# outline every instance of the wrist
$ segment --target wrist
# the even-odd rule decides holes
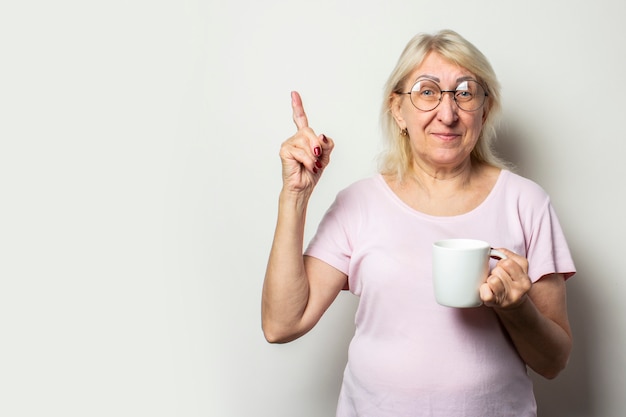
[[[501,306],[493,307],[494,309],[501,318],[508,317],[518,317],[525,314],[532,306],[532,302],[526,293],[518,302],[505,306]]]
[[[306,210],[310,196],[310,192],[300,191],[295,191],[283,188],[279,195],[279,206],[283,208],[294,208],[299,211],[302,210]]]

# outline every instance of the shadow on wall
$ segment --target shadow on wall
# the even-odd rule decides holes
[[[586,295],[588,291],[585,286],[587,273],[579,271],[568,283],[568,300],[570,321],[574,337],[574,345],[570,361],[566,369],[555,380],[546,380],[534,374],[532,379],[535,383],[535,393],[538,405],[538,417],[589,417],[597,415],[597,408],[592,397],[593,389],[592,376],[590,372],[590,354],[592,327],[596,320],[591,314],[594,310],[589,306]]]
[[[577,249],[572,240],[568,241],[578,272],[567,282],[568,300],[568,312],[574,338],[574,345],[570,361],[566,369],[555,380],[547,380],[540,376],[531,372],[535,387],[535,391],[538,407],[538,417],[589,417],[594,415],[593,384],[590,371],[590,350],[595,320],[587,295],[586,283],[588,282],[582,261],[581,252]],[[537,160],[524,145],[524,139],[520,129],[508,123],[504,129],[498,131],[497,149],[500,156],[514,165],[514,169],[518,174],[533,178],[533,165]]]

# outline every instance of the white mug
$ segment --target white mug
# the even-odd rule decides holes
[[[486,242],[480,240],[466,239],[445,239],[433,243],[433,283],[436,301],[440,304],[446,306],[464,308],[481,306],[482,302],[480,298],[479,291],[481,284],[485,282],[489,272],[489,258],[493,256],[502,259],[507,259],[503,253],[494,249]]]

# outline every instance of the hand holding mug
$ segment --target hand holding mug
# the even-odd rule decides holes
[[[506,249],[499,249],[508,258],[499,261],[491,272],[485,283],[480,286],[480,298],[486,306],[505,309],[510,308],[515,308],[524,302],[532,285],[532,281],[528,275],[528,260],[525,258]]]
[[[489,243],[480,240],[470,239],[445,239],[433,243],[433,256],[432,260],[433,274],[433,283],[435,298],[439,304],[450,307],[465,308],[480,306],[483,302],[480,291],[481,285],[486,282],[489,272],[489,257],[497,257],[504,260],[507,255],[490,247]]]

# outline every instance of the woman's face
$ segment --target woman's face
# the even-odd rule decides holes
[[[483,124],[485,113],[485,105],[474,111],[464,111],[457,106],[451,93],[444,93],[441,101],[435,109],[428,111],[418,110],[412,103],[408,94],[396,95],[392,105],[392,111],[395,119],[401,129],[407,129],[413,153],[414,162],[422,166],[426,165],[436,170],[453,169],[469,161],[470,155],[478,140]],[[476,76],[467,70],[448,61],[436,53],[429,53],[421,65],[412,73],[404,87],[403,92],[409,91],[417,80],[426,79],[435,81],[442,90],[455,90],[463,80],[470,79],[477,80]]]

